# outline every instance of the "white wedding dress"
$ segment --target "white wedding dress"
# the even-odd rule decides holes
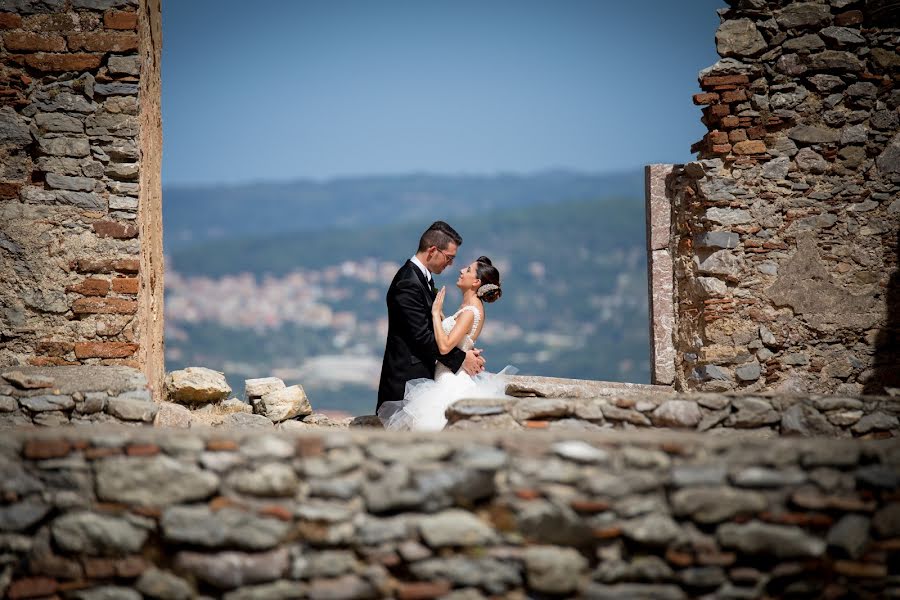
[[[444,365],[438,362],[436,366],[434,379],[423,378],[412,380],[407,383],[403,400],[384,403],[377,413],[386,430],[441,431],[447,423],[445,415],[446,409],[457,400],[464,398],[478,398],[505,397],[506,382],[504,375],[514,374],[516,370],[512,367],[507,367],[497,374],[481,373],[474,377],[469,376],[462,368],[455,374]],[[442,328],[448,336],[455,325],[457,317],[465,310],[470,310],[474,316],[473,326],[457,347],[465,352],[475,347],[472,336],[477,329],[481,319],[480,311],[474,306],[466,305],[442,321]]]

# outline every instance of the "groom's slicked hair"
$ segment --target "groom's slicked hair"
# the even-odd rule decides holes
[[[423,252],[432,246],[442,250],[446,249],[451,242],[459,246],[462,244],[462,238],[458,232],[445,222],[441,221],[435,221],[422,235],[419,242],[418,251]]]

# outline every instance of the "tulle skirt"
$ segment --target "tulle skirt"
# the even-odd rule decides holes
[[[377,414],[387,430],[434,431],[442,430],[447,422],[445,415],[446,409],[456,401],[465,398],[486,398],[505,397],[506,376],[515,374],[518,370],[510,365],[497,373],[484,372],[472,377],[462,370],[454,374],[441,364],[437,364],[435,379],[424,378],[412,380],[407,383],[403,400],[383,403]]]

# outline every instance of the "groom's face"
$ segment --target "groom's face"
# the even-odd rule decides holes
[[[433,274],[438,274],[442,273],[444,269],[451,265],[456,256],[458,247],[455,243],[450,242],[446,249],[441,250],[434,247],[429,266],[426,265]]]

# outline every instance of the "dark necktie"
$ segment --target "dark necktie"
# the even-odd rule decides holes
[[[433,278],[429,278],[428,281],[429,288],[431,292],[432,296],[436,296],[437,292],[437,288],[436,288],[434,283]]]

